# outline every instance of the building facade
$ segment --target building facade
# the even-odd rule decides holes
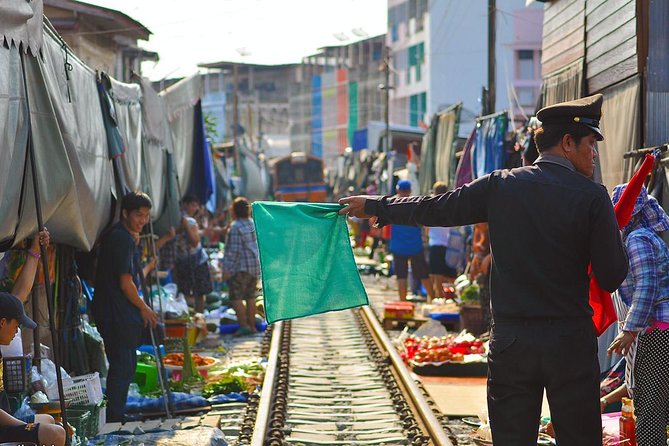
[[[132,73],[141,74],[141,61],[158,61],[158,53],[145,50],[139,46],[138,40],[148,40],[151,32],[139,22],[118,11],[71,0],[44,0],[44,14],[51,22],[58,33],[77,56],[87,65],[93,69],[103,71],[122,82],[130,82]]]
[[[426,125],[433,114],[459,102],[464,102],[459,133],[464,136],[472,129],[476,117],[482,114],[482,92],[488,81],[488,2],[483,0],[465,2],[457,0],[389,0],[387,44],[391,48],[393,76],[391,108],[391,122],[413,126]],[[541,82],[540,61],[542,18],[542,4],[525,5],[525,0],[498,0],[495,15],[496,20],[495,71],[496,82],[495,95],[496,111],[509,110],[511,114],[531,114],[537,101]]]
[[[232,141],[236,138],[250,151],[264,154],[269,159],[290,153],[291,149],[289,142],[290,126],[290,118],[289,107],[291,95],[291,88],[298,80],[298,64],[270,65],[250,64],[224,61],[199,65],[210,70],[205,75],[205,95],[203,99],[204,110],[211,113],[216,119],[219,142]]]
[[[368,122],[382,120],[384,115],[383,93],[379,86],[384,83],[384,74],[381,69],[385,36],[381,35],[344,45],[324,47],[319,53],[304,58],[302,64],[298,67],[299,75],[291,96],[291,145],[297,150],[306,151],[324,159],[326,166],[333,167],[337,160],[352,143],[354,132],[359,129],[367,127]]]

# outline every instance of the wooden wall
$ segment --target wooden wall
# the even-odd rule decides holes
[[[632,76],[638,72],[637,47],[637,9],[636,0],[585,0],[585,19],[586,73],[587,91],[591,94],[602,90],[607,87]]]
[[[545,4],[543,32],[542,55],[542,77],[544,78],[585,56],[585,17],[586,0],[556,0]]]

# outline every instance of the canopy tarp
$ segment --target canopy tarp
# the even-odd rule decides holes
[[[115,108],[118,128],[126,150],[120,158],[120,162],[129,190],[140,190],[142,182],[141,174],[142,170],[142,154],[141,150],[142,124],[141,108],[142,92],[139,85],[122,83],[111,78],[111,86],[110,97]]]
[[[455,178],[456,164],[456,159],[455,154],[460,114],[462,107],[462,103],[458,103],[439,113],[439,125],[437,133],[437,138],[435,150],[435,169],[436,181],[441,181],[447,184],[449,189],[453,188]]]
[[[144,174],[141,179],[141,189],[151,196],[153,203],[151,214],[152,218],[156,219],[162,216],[166,206],[165,198],[168,178],[165,172],[173,172],[175,176],[177,171],[167,169],[166,155],[172,152],[172,139],[167,118],[167,110],[164,98],[158,95],[153,89],[149,80],[144,78],[140,82],[142,94],[141,112],[142,118],[142,141]],[[180,196],[178,192],[172,198],[178,203]],[[174,184],[177,191],[179,186]]]
[[[193,167],[193,155],[196,151],[195,144],[195,106],[203,95],[203,81],[201,75],[195,75],[182,80],[165,90],[159,93],[165,100],[172,139],[174,159],[181,194],[185,195],[190,184]]]
[[[473,175],[474,179],[481,177],[497,169],[504,168],[505,158],[505,154],[504,139],[508,124],[508,120],[506,112],[503,112],[482,117],[477,121],[475,133],[474,144],[472,150],[472,159]]]
[[[206,135],[201,103],[199,100],[195,107],[194,122],[194,149],[191,179],[187,189],[188,194],[196,196],[202,204],[207,203],[215,191],[214,177],[211,152]]]
[[[5,48],[0,46],[0,196],[0,243],[1,249],[6,250],[13,244],[15,232],[19,223],[20,213],[19,206],[26,160],[26,152],[28,133],[26,100],[22,76],[20,55],[16,47]]]
[[[368,304],[368,299],[355,264],[346,223],[346,216],[337,214],[342,206],[332,203],[294,203],[256,202],[252,205],[257,236],[262,274],[263,290],[266,315],[269,323],[332,311],[345,309]]]
[[[2,0],[0,3],[0,35],[2,39],[0,42],[5,48],[12,47],[20,48],[26,53],[37,55],[41,50],[43,39],[43,4],[42,0]]]
[[[63,47],[54,31],[46,27],[42,51],[44,58],[24,58],[28,89],[28,101],[30,109],[32,134],[44,222],[49,229],[55,242],[64,243],[82,250],[90,250],[98,236],[110,218],[112,177],[112,169],[108,157],[108,149],[96,84],[95,73]],[[33,181],[28,174],[24,179],[26,204],[17,235],[18,241],[36,231],[37,224],[33,199]]]

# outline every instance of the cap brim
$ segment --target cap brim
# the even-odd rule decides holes
[[[587,127],[594,132],[598,141],[602,141],[604,139],[603,135],[598,127],[593,126],[588,124],[583,123],[581,124]]]
[[[35,329],[38,325],[31,319],[26,315],[24,314],[19,321],[20,325],[23,327],[30,329]]]

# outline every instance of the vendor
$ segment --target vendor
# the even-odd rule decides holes
[[[6,410],[6,405],[2,403],[3,409],[0,409],[0,442],[14,442],[61,446],[65,445],[65,431],[62,426],[54,424],[53,418],[49,415],[36,415],[34,420],[27,423],[12,417]],[[37,328],[37,324],[25,314],[22,302],[15,296],[6,292],[0,292],[0,345],[8,345],[17,333],[19,326],[31,329]],[[6,398],[2,378],[3,364],[0,358],[0,397],[2,402],[6,402]]]
[[[102,239],[99,252],[92,312],[99,331],[104,341],[105,349],[109,365],[106,387],[107,405],[107,420],[111,422],[123,421],[128,390],[135,375],[136,363],[136,348],[140,346],[144,327],[148,325],[154,328],[157,323],[157,315],[140,297],[138,291],[140,287],[140,272],[139,256],[136,251],[140,233],[149,220],[152,203],[147,194],[140,192],[131,192],[123,197],[121,204],[121,220]],[[155,258],[148,267],[155,266]]]
[[[542,125],[535,133],[535,141],[540,155],[533,165],[509,170],[497,170],[457,189],[438,196],[390,197],[359,196],[339,199],[345,206],[338,213],[362,217],[376,217],[379,226],[390,224],[440,226],[488,223],[491,249],[490,291],[493,321],[488,360],[488,405],[493,441],[497,445],[536,444],[542,397],[545,390],[549,402],[558,444],[573,446],[593,446],[602,444],[602,425],[599,403],[599,370],[596,334],[589,303],[590,265],[602,289],[613,292],[627,276],[628,262],[612,205],[605,188],[592,181],[597,154],[596,143],[604,138],[599,128],[603,95],[589,97],[545,107],[536,114]]]

